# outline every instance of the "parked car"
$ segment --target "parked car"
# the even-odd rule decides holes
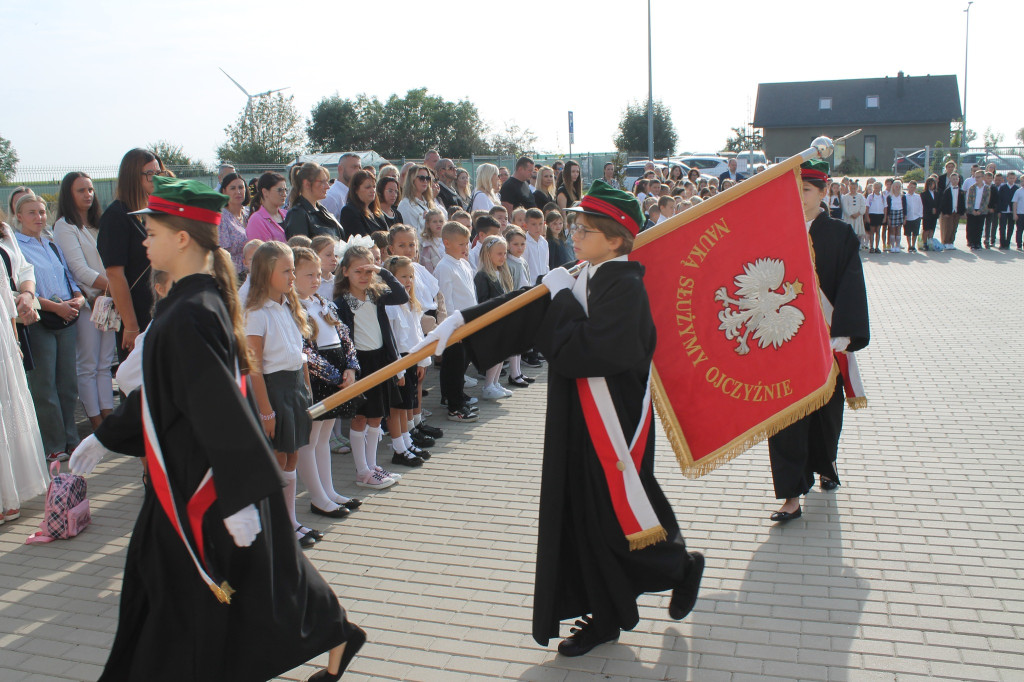
[[[976,164],[983,168],[987,165],[986,159],[988,155],[985,151],[969,151],[961,154],[959,160],[958,173],[963,178],[970,177],[972,166]]]
[[[754,150],[756,151],[744,151],[737,153],[735,157],[738,164],[738,171],[745,174],[749,175],[757,171],[760,166],[762,170],[767,169],[769,165],[768,161],[763,151]]]
[[[723,173],[728,171],[728,159],[718,156],[688,156],[680,159],[681,162],[691,167],[697,169],[704,175],[708,175],[717,178]]]
[[[643,177],[648,161],[635,161],[627,164],[624,171],[623,189],[632,192],[634,186],[637,180]],[[667,172],[666,164],[654,163],[656,170],[664,176]]]
[[[1024,170],[1024,159],[1020,155],[1010,154],[996,154],[984,152],[965,152],[960,156],[959,172],[962,177],[967,178],[971,171],[972,165],[976,164],[984,170],[989,163],[994,164],[997,172],[1004,172],[1012,171],[1020,175]]]
[[[926,150],[922,149],[908,154],[896,157],[893,166],[893,174],[901,177],[910,171],[916,168],[924,168],[926,161]]]

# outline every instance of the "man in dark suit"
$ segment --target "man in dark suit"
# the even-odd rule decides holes
[[[1016,173],[1010,171],[1006,176],[1006,181],[998,185],[998,199],[996,207],[999,217],[1000,247],[1007,250],[1010,246],[1010,241],[1013,230],[1012,208],[1011,204],[1015,193],[1018,188],[1016,184]]]
[[[733,158],[728,160],[728,166],[729,170],[720,174],[719,179],[720,182],[729,179],[735,182],[739,182],[746,179],[746,175],[738,172],[738,164],[735,158]]]
[[[439,190],[437,198],[443,205],[446,210],[449,214],[453,212],[453,208],[458,209],[465,208],[460,200],[459,196],[454,188],[457,172],[454,162],[451,159],[443,158],[437,161],[434,171],[439,181]]]
[[[954,172],[948,175],[948,185],[942,193],[939,205],[940,218],[939,223],[942,242],[945,248],[949,249],[953,248],[959,221],[966,211],[966,194],[959,186],[960,175]]]
[[[937,192],[940,197],[942,196],[949,183],[949,177],[953,174],[956,169],[956,163],[951,160],[946,162],[945,167],[945,173],[938,178],[937,185]]]

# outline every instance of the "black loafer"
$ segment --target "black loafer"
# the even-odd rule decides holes
[[[822,477],[820,479],[820,489],[825,492],[832,491],[839,487],[840,485],[837,481]]]
[[[681,585],[673,590],[669,606],[669,616],[675,620],[681,620],[691,612],[696,602],[700,584],[705,565],[705,558],[701,552],[690,552],[691,562],[684,579]]]
[[[339,519],[347,517],[350,513],[349,509],[343,505],[332,511],[324,510],[311,503],[310,506],[310,512],[314,514],[330,518]]]
[[[597,630],[590,616],[586,616],[575,622],[575,627],[571,628],[571,635],[560,642],[557,648],[559,654],[569,657],[574,657],[584,655],[601,644],[618,640],[620,632],[618,628]]]
[[[777,522],[785,522],[799,518],[802,516],[802,508],[798,508],[795,512],[789,512],[777,511],[771,514],[770,520]]]

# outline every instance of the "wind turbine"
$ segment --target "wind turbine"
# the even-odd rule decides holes
[[[252,109],[252,101],[261,97],[288,89],[287,87],[283,88],[270,90],[253,95],[249,94],[241,84],[232,77],[222,68],[218,67],[226,77],[240,89],[247,96],[247,102],[243,117],[243,126],[247,120],[248,116]]]

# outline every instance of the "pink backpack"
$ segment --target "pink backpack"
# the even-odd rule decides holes
[[[54,462],[50,468],[52,478],[47,490],[45,506],[44,519],[40,525],[40,530],[28,537],[25,544],[38,544],[51,542],[55,539],[67,539],[75,536],[84,530],[91,520],[88,501],[86,497],[87,488],[85,479],[81,476],[69,473],[60,473],[60,462]]]

